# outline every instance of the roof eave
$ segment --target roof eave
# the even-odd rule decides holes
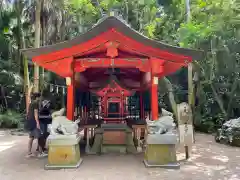
[[[65,48],[69,48],[87,41],[108,30],[111,28],[114,28],[125,35],[141,43],[151,47],[172,53],[190,57],[194,60],[200,60],[204,58],[205,56],[204,52],[200,50],[198,50],[183,48],[178,47],[169,45],[155,40],[150,39],[136,31],[116,17],[112,16],[106,18],[105,19],[105,16],[103,21],[99,21],[93,28],[78,37],[75,38],[75,39],[51,45],[38,48],[22,49],[21,51],[26,57],[31,58],[42,55],[43,54],[48,54],[52,52],[58,51]]]

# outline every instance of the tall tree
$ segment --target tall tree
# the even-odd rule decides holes
[[[36,0],[36,4],[35,17],[35,37],[34,46],[35,48],[39,48],[40,46],[41,40],[40,42],[41,34],[41,11],[43,0]],[[39,92],[39,66],[36,64],[34,64],[34,92]]]

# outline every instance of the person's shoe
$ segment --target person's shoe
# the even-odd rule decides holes
[[[34,157],[34,154],[32,153],[28,153],[26,156],[26,158],[29,158]]]
[[[38,158],[48,157],[47,156],[49,155],[44,152],[43,152],[38,154]]]

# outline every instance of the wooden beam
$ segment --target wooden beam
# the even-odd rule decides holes
[[[76,59],[74,70],[77,72],[81,72],[85,70],[87,68],[91,68],[95,67],[102,68],[107,68],[111,67],[116,68],[138,68],[142,71],[150,71],[150,65],[148,59],[136,58],[78,58],[80,59]]]

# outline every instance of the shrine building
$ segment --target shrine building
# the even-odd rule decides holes
[[[94,114],[98,113],[99,117],[102,117],[104,123],[112,121],[114,122],[120,120],[125,121],[129,115],[129,98],[138,92],[139,96],[139,119],[144,118],[145,114],[144,104],[142,94],[146,91],[150,92],[150,107],[151,119],[155,121],[158,117],[158,80],[165,76],[169,75],[186,66],[194,60],[201,60],[203,57],[203,52],[196,50],[171,46],[148,38],[133,29],[124,22],[116,17],[112,16],[101,19],[91,30],[71,40],[53,45],[30,49],[26,49],[22,51],[25,56],[41,67],[58,75],[66,79],[67,91],[67,118],[72,121],[78,113],[84,111],[85,117],[90,117],[90,114]],[[83,107],[77,103],[75,96],[78,96],[78,92],[88,92],[96,97],[98,107],[94,109]]]

